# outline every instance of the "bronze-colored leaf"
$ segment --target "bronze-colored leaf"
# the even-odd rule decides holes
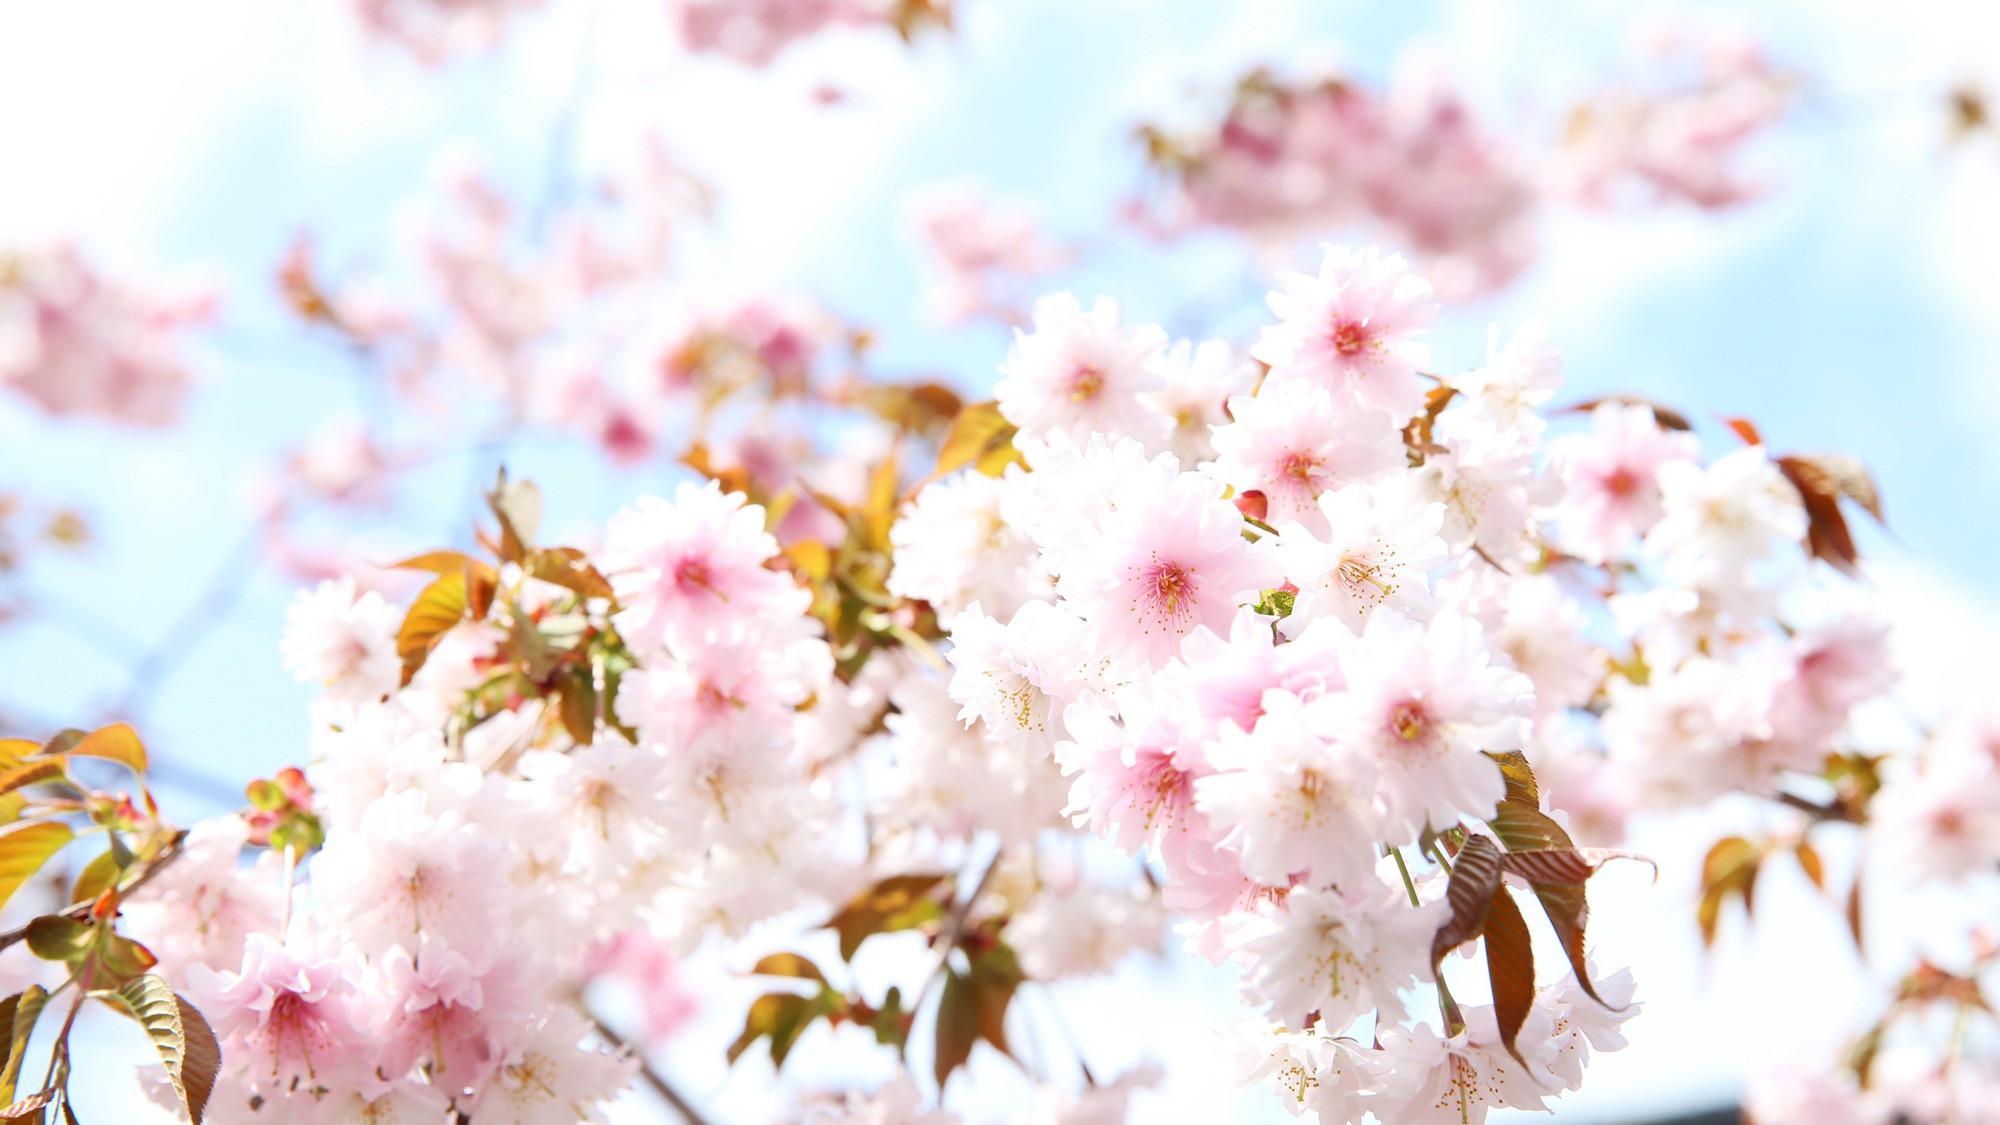
[[[467,571],[462,570],[440,576],[426,587],[412,604],[398,633],[397,648],[403,663],[401,682],[405,687],[420,669],[439,640],[450,630],[466,618],[468,609]]]
[[[589,663],[574,663],[569,665],[560,680],[559,716],[565,730],[577,744],[587,746],[594,742],[598,715],[598,693],[593,669]]]
[[[1817,888],[1824,890],[1824,870],[1821,858],[1808,841],[1801,839],[1794,847],[1795,855],[1802,871]]]
[[[1701,896],[1697,909],[1697,917],[1705,947],[1712,944],[1722,908],[1731,897],[1741,897],[1747,914],[1752,908],[1755,879],[1765,850],[1743,838],[1733,836],[1717,841],[1704,858]]]
[[[825,926],[838,931],[842,960],[851,960],[863,940],[875,934],[910,929],[942,917],[944,908],[932,893],[947,876],[943,873],[893,875],[876,883],[851,899]]]
[[[172,1085],[192,1124],[199,1125],[219,1074],[221,1059],[219,1045],[212,1030],[196,1008],[171,990],[167,983],[156,975],[135,976],[115,992],[103,994],[107,1003],[137,1018],[146,1029],[162,1059]]]
[[[1539,811],[1540,803],[1538,784],[1527,758],[1521,751],[1516,750],[1503,753],[1486,752],[1486,756],[1498,762],[1506,783],[1505,801],[1524,805]]]
[[[1873,481],[1859,460],[1845,455],[1816,454],[1779,457],[1774,463],[1797,491],[1809,520],[1805,544],[1808,554],[1829,563],[1850,576],[1857,574],[1859,555],[1840,503],[1843,498],[1852,500],[1879,521],[1883,518],[1880,499]]]
[[[1489,980],[1502,1044],[1523,1066],[1527,1065],[1516,1047],[1516,1039],[1532,1004],[1535,993],[1535,971],[1530,938],[1526,923],[1512,895],[1502,886],[1493,893],[1482,927]]]
[[[1722,418],[1723,423],[1742,441],[1748,446],[1756,446],[1764,444],[1761,433],[1756,425],[1748,417],[1731,416]]]
[[[532,549],[526,554],[522,567],[530,577],[566,588],[584,598],[612,599],[615,595],[610,583],[588,560],[581,550],[569,547]]]
[[[955,419],[940,448],[938,465],[932,480],[968,465],[991,477],[1001,475],[1007,465],[1021,462],[1021,455],[1012,442],[1018,430],[1002,416],[996,402],[989,401],[965,406]]]
[[[520,564],[538,532],[543,510],[543,501],[540,489],[529,480],[510,481],[503,467],[499,472],[495,487],[486,496],[489,507],[499,522],[501,534],[500,555],[503,561]]]
[[[751,970],[753,974],[785,977],[809,980],[825,984],[825,976],[811,960],[799,954],[787,952],[778,952],[760,959]]]
[[[124,765],[134,773],[143,775],[148,767],[148,756],[143,744],[132,727],[124,723],[115,723],[91,732],[68,749],[68,755],[89,757],[113,761]]]
[[[43,757],[9,768],[0,773],[0,794],[10,794],[27,787],[63,778],[67,773],[67,763],[63,757],[48,758]]]
[[[1606,862],[1615,859],[1631,859],[1653,866],[1657,876],[1657,867],[1652,861],[1633,853],[1609,849],[1562,848],[1508,853],[1502,859],[1503,870],[1527,880],[1533,884],[1582,884]]]

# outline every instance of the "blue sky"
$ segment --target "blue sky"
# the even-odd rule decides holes
[[[347,359],[291,331],[270,297],[271,267],[296,232],[313,230],[329,263],[389,264],[441,148],[471,150],[516,194],[534,195],[548,179],[553,126],[579,89],[583,110],[564,167],[608,169],[639,123],[658,123],[678,152],[724,190],[719,229],[688,253],[691,285],[797,287],[879,330],[884,365],[945,372],[968,389],[989,383],[1007,340],[999,330],[939,331],[916,313],[921,277],[896,211],[905,190],[964,175],[1034,200],[1060,234],[1100,242],[1116,199],[1142,182],[1130,127],[1255,63],[1287,64],[1328,49],[1374,79],[1420,39],[1509,123],[1545,119],[1571,92],[1616,74],[1641,5],[1571,0],[1424,4],[966,0],[960,36],[907,51],[881,37],[843,36],[796,51],[764,78],[667,53],[650,4],[583,0],[534,16],[504,51],[431,74],[359,40],[332,0],[196,0],[172,6],[93,0],[67,5],[0,4],[0,140],[16,156],[0,189],[0,242],[72,233],[107,262],[153,272],[200,266],[222,280],[229,300],[222,328],[196,350],[208,382],[185,429],[160,437],[43,418],[17,402],[0,402],[0,483],[98,514],[105,538],[90,554],[33,568],[28,589],[93,611],[141,646],[160,635],[243,532],[242,476],[355,397]],[[1808,80],[1795,122],[1750,159],[1773,183],[1769,198],[1721,217],[1669,212],[1551,218],[1543,262],[1505,294],[1453,312],[1437,338],[1442,366],[1471,366],[1483,355],[1487,325],[1547,315],[1577,397],[1627,389],[1674,401],[1700,417],[1750,414],[1776,447],[1859,453],[1881,478],[1896,536],[1894,579],[1912,604],[1990,606],[2000,462],[1986,433],[2000,417],[1999,226],[1992,218],[2000,144],[1942,149],[1942,91],[1975,71],[1971,44],[1993,41],[1995,17],[1981,6],[1798,3],[1687,6],[1753,29]],[[251,579],[230,614],[182,661],[145,724],[159,752],[236,782],[301,757],[306,693],[278,668],[275,648],[288,587],[269,576]],[[1137,316],[1161,316],[1213,297],[1217,326],[1241,339],[1258,322],[1253,262],[1214,239],[1160,254],[1115,237],[1062,284],[1118,295]],[[0,690],[35,719],[81,721],[122,688],[119,659],[33,621],[0,630]],[[542,446],[515,452],[514,469],[548,483],[556,526],[590,520],[671,478],[666,469],[614,475],[580,465],[570,449]],[[465,489],[478,467],[459,457],[419,476],[404,506],[365,542],[416,547],[460,534]],[[845,106],[814,111],[809,94],[828,81],[849,92]]]

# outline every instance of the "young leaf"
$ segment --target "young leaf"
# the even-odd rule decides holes
[[[1004,944],[998,944],[973,959],[967,982],[972,991],[979,1039],[984,1039],[1004,1054],[1012,1055],[1005,1032],[1005,1017],[1015,991],[1024,978],[1014,952]]]
[[[1488,837],[1472,835],[1460,851],[1448,881],[1446,896],[1451,912],[1434,936],[1431,961],[1434,969],[1453,948],[1479,935],[1490,903],[1501,884],[1501,853]]]
[[[1605,863],[1613,859],[1633,859],[1658,869],[1650,860],[1632,853],[1609,849],[1588,849],[1569,848],[1507,853],[1502,860],[1503,870],[1528,880],[1533,884],[1581,885]]]
[[[31,952],[41,960],[62,963],[79,961],[91,952],[95,932],[92,927],[62,915],[40,915],[26,924],[25,941]]]
[[[211,1028],[197,1010],[178,995],[159,976],[143,975],[126,982],[116,993],[105,994],[107,1002],[132,1014],[144,1026],[163,1062],[177,1096],[192,1125],[201,1125],[205,1108],[216,1081],[221,1061],[220,1048]]]
[[[1697,911],[1697,918],[1705,947],[1712,946],[1722,907],[1731,896],[1741,896],[1747,914],[1752,908],[1755,882],[1764,851],[1744,838],[1732,836],[1718,841],[1706,855],[1703,865],[1703,890]]]
[[[1516,1039],[1532,1004],[1535,992],[1535,973],[1530,938],[1525,921],[1513,897],[1503,886],[1495,890],[1485,915],[1483,930],[1489,980],[1502,1044],[1523,1066],[1527,1065],[1516,1047]]]
[[[1499,764],[1506,784],[1504,801],[1519,804],[1538,811],[1540,807],[1539,791],[1536,779],[1525,755],[1519,750],[1502,753],[1485,752],[1487,756]]]
[[[443,635],[466,618],[468,607],[467,571],[461,570],[440,577],[425,588],[412,604],[398,633],[397,650],[403,662],[401,682],[406,687]]]
[[[751,971],[756,974],[811,980],[822,984],[826,983],[824,975],[812,961],[802,955],[786,952],[781,952],[769,955],[759,960]]]
[[[1855,502],[1880,522],[1883,514],[1876,486],[1862,463],[1852,456],[1824,454],[1820,455],[1794,455],[1777,458],[1775,464],[1798,493],[1809,518],[1805,546],[1810,556],[1826,561],[1849,576],[1857,574],[1858,553],[1839,501],[1845,498]]]
[[[5,1015],[0,1020],[0,1024],[9,1030],[9,1051],[4,1069],[0,1071],[0,1101],[11,1103],[14,1099],[30,1036],[49,995],[41,985],[34,985],[10,998],[3,1004]]]
[[[770,993],[757,998],[748,1010],[743,1030],[725,1053],[731,1064],[760,1038],[768,1038],[770,1056],[775,1067],[780,1067],[799,1036],[821,1011],[812,998],[792,993]]]
[[[1800,839],[1793,849],[1802,871],[1817,888],[1824,890],[1824,869],[1821,859],[1816,850],[1806,840]]]
[[[12,767],[0,773],[0,794],[11,794],[17,790],[65,777],[67,772],[67,762],[63,756],[49,758],[40,758]]]
[[[1502,802],[1488,823],[1510,853],[1574,849],[1574,843],[1562,826],[1536,807],[1509,800]]]
[[[72,830],[62,822],[43,820],[29,823],[11,829],[0,835],[0,906],[4,905],[21,886],[36,874],[47,860],[75,837]]]
[[[598,710],[598,696],[593,670],[588,663],[572,664],[562,677],[560,685],[559,715],[565,730],[580,745],[589,745],[594,741]]]
[[[838,931],[842,960],[851,960],[864,939],[874,934],[910,929],[941,917],[944,909],[931,892],[947,876],[938,873],[897,875],[881,880],[850,900],[825,926]]]
[[[976,995],[964,977],[954,970],[947,971],[936,1015],[934,1074],[941,1092],[952,1072],[964,1065],[980,1032],[980,1022]]]
[[[999,476],[1008,464],[1021,462],[1021,455],[1012,443],[1017,429],[1002,416],[996,402],[989,401],[965,406],[954,420],[940,448],[938,465],[932,480],[968,465],[989,476]]]
[[[91,732],[69,749],[68,754],[110,760],[125,765],[136,774],[143,774],[148,767],[148,758],[145,748],[132,727],[124,723],[117,723]]]
[[[612,599],[614,594],[611,584],[587,559],[582,551],[575,548],[563,547],[530,550],[522,564],[525,572],[533,578],[568,589],[584,598]]]

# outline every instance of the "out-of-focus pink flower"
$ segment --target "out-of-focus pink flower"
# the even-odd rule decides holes
[[[149,291],[99,273],[72,244],[61,243],[26,255],[0,255],[0,386],[10,387],[52,414],[94,416],[133,426],[162,427],[177,421],[193,380],[178,351],[183,331],[211,318],[217,294],[203,289]]]
[[[1044,273],[1060,266],[1068,256],[1063,247],[1044,232],[1034,211],[1022,201],[991,199],[978,185],[958,182],[934,185],[909,199],[905,214],[940,276],[926,296],[936,317],[948,323],[983,317],[1017,321],[1028,297],[1027,285]]]
[[[637,1000],[644,1019],[644,1038],[649,1045],[660,1045],[675,1036],[699,1010],[699,1001],[683,976],[679,961],[671,948],[646,931],[624,932],[598,945],[585,956],[584,972],[600,978],[611,977]]]
[[[884,7],[861,0],[673,0],[671,11],[679,26],[684,47],[689,51],[721,54],[747,66],[765,67],[793,43],[833,27],[860,26],[884,22]]]
[[[1702,38],[1683,29],[1668,29],[1649,46],[1658,63],[1648,83],[1603,90],[1574,109],[1548,172],[1554,193],[1600,207],[1630,195],[1682,201],[1704,209],[1724,208],[1756,196],[1759,188],[1737,168],[1742,149],[1782,117],[1790,104],[1791,81],[1774,67],[1757,44],[1744,38]]]

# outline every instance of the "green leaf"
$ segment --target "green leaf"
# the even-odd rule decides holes
[[[94,944],[94,931],[91,926],[59,914],[36,916],[25,927],[25,941],[31,952],[39,959],[60,963],[71,963],[80,960],[91,952]]]
[[[948,969],[936,1014],[935,1033],[934,1074],[941,1093],[952,1072],[964,1065],[969,1058],[972,1047],[980,1034],[980,1022],[977,996],[967,980],[955,970]]]
[[[1530,937],[1525,921],[1512,895],[1503,886],[1496,889],[1487,909],[1482,927],[1489,979],[1502,1044],[1524,1066],[1528,1066],[1516,1047],[1516,1039],[1532,1004],[1535,993],[1535,973]]]
[[[198,1011],[157,976],[145,975],[133,978],[115,993],[106,994],[107,1002],[124,1009],[137,1018],[145,1028],[161,1058],[178,1097],[192,1125],[200,1125],[206,1105],[214,1087],[221,1063],[220,1049],[212,1030]]]
[[[767,956],[759,960],[751,971],[756,974],[811,980],[823,984],[827,983],[824,975],[812,961],[798,953],[778,952]]]
[[[0,905],[4,905],[18,889],[36,874],[51,857],[75,837],[68,825],[58,821],[42,820],[21,825],[0,834]]]

